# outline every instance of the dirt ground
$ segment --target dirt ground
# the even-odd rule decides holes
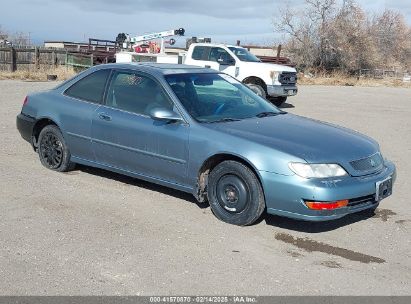
[[[0,185],[0,295],[7,295],[239,295],[411,295],[411,211],[408,193],[411,186],[411,90],[402,88],[382,88],[301,86],[299,94],[284,107],[286,111],[342,125],[362,132],[378,140],[384,155],[397,163],[398,177],[391,197],[383,201],[375,214],[360,213],[333,222],[321,223],[300,222],[274,216],[266,216],[256,225],[249,227],[237,227],[220,222],[212,214],[207,204],[197,204],[190,195],[101,170],[82,167],[66,174],[52,172],[43,168],[28,143],[24,142],[15,127],[15,119],[26,93],[51,88],[56,84],[5,80],[0,82]]]

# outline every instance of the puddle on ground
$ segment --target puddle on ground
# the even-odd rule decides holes
[[[364,254],[350,250],[330,245],[320,242],[312,240],[308,238],[296,238],[288,234],[284,233],[277,233],[275,236],[276,239],[295,246],[308,252],[321,252],[332,255],[342,257],[349,260],[353,261],[357,261],[363,263],[383,263],[386,261],[380,258]]]
[[[396,213],[391,210],[387,209],[377,209],[373,212],[375,212],[375,216],[374,214],[373,218],[379,218],[383,221],[386,222],[392,216],[397,215]]]
[[[326,261],[322,261],[318,264],[324,266],[328,268],[343,268],[341,264],[335,261],[332,261],[328,260]]]

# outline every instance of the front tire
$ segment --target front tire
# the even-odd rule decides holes
[[[67,145],[61,132],[57,126],[53,125],[46,125],[41,131],[39,135],[38,144],[38,152],[40,160],[43,166],[51,170],[61,172],[65,172],[73,169],[74,165],[70,160],[71,156],[70,151]]]
[[[259,96],[265,99],[266,99],[267,94],[263,87],[257,84],[253,84],[247,83],[246,85],[255,93]]]
[[[224,161],[215,167],[210,174],[208,180],[207,194],[211,209],[216,217],[221,220],[228,223],[241,226],[251,225],[259,219],[265,208],[265,201],[263,191],[260,183],[258,179],[251,169],[241,163],[234,161]]]

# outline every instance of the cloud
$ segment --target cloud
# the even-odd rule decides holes
[[[401,12],[410,22],[411,20],[411,1],[409,0],[395,0],[391,1],[381,0],[357,0],[365,10],[376,12],[380,12],[384,10],[385,9],[390,9]]]
[[[64,40],[85,41],[89,37],[105,39],[113,39],[121,32],[137,35],[182,27],[186,28],[186,36],[211,37],[213,41],[220,42],[234,43],[238,39],[245,43],[254,43],[271,44],[282,41],[280,35],[276,35],[273,30],[272,21],[278,13],[280,8],[287,4],[298,9],[303,7],[305,0],[135,0],[0,0],[2,11],[18,11],[18,18],[12,14],[3,14],[0,23],[6,29],[11,32],[30,32],[35,41],[40,43],[44,40]],[[385,7],[398,10],[406,15],[411,25],[411,0],[357,0],[364,9],[380,13]]]
[[[174,14],[182,14],[203,15],[213,17],[229,19],[250,19],[264,17],[272,13],[275,8],[274,3],[277,1],[271,0],[260,0],[258,1],[244,0],[229,1],[225,0],[204,0],[200,1],[188,0],[116,0],[64,0],[60,2],[68,3],[78,8],[91,11],[99,11],[127,15],[139,13],[152,12]]]

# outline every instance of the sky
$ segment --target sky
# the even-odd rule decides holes
[[[280,42],[281,36],[274,34],[272,22],[281,7],[287,3],[293,7],[300,7],[305,0],[0,0],[0,27],[9,32],[19,32],[30,33],[31,40],[37,44],[42,44],[43,40],[74,41],[87,41],[89,37],[103,39],[114,40],[118,33],[128,33],[134,36],[184,27],[186,31],[186,36],[211,37],[214,42],[234,43],[238,39],[243,44],[251,44],[268,45]],[[379,12],[387,8],[400,11],[405,15],[409,24],[411,24],[411,0],[356,0],[366,11]],[[178,38],[178,44],[184,44],[186,38]]]

